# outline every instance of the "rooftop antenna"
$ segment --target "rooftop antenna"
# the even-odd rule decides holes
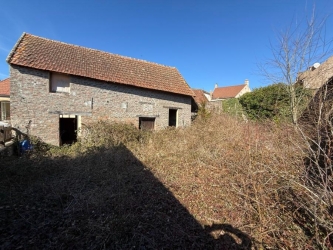
[[[318,63],[314,63],[313,66],[315,69],[319,67],[320,65],[320,63],[316,62]]]

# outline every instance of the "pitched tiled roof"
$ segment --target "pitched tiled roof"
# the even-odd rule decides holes
[[[10,81],[8,77],[7,79],[1,80],[0,81],[0,96],[10,96]]]
[[[104,81],[130,85],[138,87],[175,93],[184,95],[193,96],[193,92],[176,68],[122,56],[101,51],[47,39],[24,33],[19,40],[7,58],[7,63],[23,66],[44,70],[86,77]]]
[[[200,89],[192,89],[193,93],[194,91],[195,96],[193,97],[196,103],[199,105],[203,103],[209,102],[208,101],[205,95],[204,96],[204,91]]]
[[[212,99],[219,99],[232,98],[236,97],[239,92],[246,86],[246,84],[242,84],[242,85],[231,86],[225,87],[221,87],[215,88],[212,94]]]

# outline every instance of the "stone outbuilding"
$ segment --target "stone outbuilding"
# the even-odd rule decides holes
[[[47,143],[58,145],[75,141],[80,132],[81,128],[97,120],[107,120],[132,123],[139,128],[157,130],[169,126],[184,127],[191,124],[191,104],[194,94],[182,76],[176,68],[87,48],[39,37],[24,32],[6,59],[10,66],[11,123],[13,127],[24,133],[28,130],[31,135],[37,136]]]

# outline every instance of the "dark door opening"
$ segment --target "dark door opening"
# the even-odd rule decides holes
[[[72,144],[76,142],[77,140],[77,119],[76,117],[74,118],[59,118],[60,138],[60,145],[68,144]]]
[[[154,130],[155,118],[145,117],[139,117],[139,128],[143,130]]]
[[[177,124],[177,109],[169,109],[169,126],[175,126],[176,128]]]

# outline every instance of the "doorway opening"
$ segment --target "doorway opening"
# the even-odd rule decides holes
[[[177,127],[177,109],[169,109],[169,126],[172,126]]]
[[[77,141],[77,137],[78,121],[77,116],[69,116],[61,115],[59,119],[59,128],[60,136],[59,134],[60,142],[60,146],[65,144],[69,144],[69,145],[74,143]]]

